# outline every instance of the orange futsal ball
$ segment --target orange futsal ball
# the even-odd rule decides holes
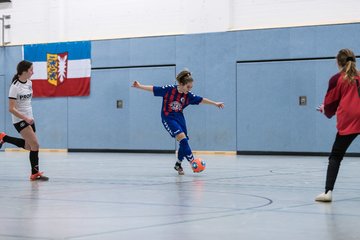
[[[197,173],[201,172],[205,170],[206,164],[202,159],[198,158],[196,159],[194,159],[191,163],[191,167],[193,171],[193,172]]]

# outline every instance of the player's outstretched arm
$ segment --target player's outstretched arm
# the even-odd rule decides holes
[[[151,85],[143,85],[139,83],[141,82],[135,81],[134,81],[132,85],[132,87],[148,91],[153,92],[153,86]]]
[[[203,98],[204,99],[200,102],[204,104],[209,104],[219,107],[217,108],[222,108],[220,109],[224,108],[224,103],[222,102],[215,102],[209,99],[205,98]]]

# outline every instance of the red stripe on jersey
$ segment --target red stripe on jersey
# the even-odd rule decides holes
[[[168,91],[164,97],[163,111],[165,114],[166,116],[168,113],[166,110],[167,103],[168,97]]]
[[[176,101],[182,105],[180,101],[181,98],[183,94],[179,94],[179,92],[176,99]],[[176,112],[178,112],[180,110],[181,113],[182,109],[177,109]],[[181,105],[181,107],[182,107],[182,106]]]
[[[171,92],[171,96],[169,98],[169,103],[167,104],[168,110],[168,112],[172,112],[171,106],[168,104],[171,104],[173,101],[175,96],[176,90],[176,88],[174,88]]]

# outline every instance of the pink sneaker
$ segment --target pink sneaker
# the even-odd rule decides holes
[[[6,133],[5,132],[1,132],[0,135],[0,141],[3,141],[3,139],[6,135]]]
[[[6,135],[6,133],[5,132],[1,132],[0,135],[0,148],[1,150],[2,146],[4,143],[3,139]]]
[[[49,178],[43,175],[43,172],[39,172],[35,174],[32,174],[30,177],[31,182],[32,181],[48,181],[49,179]]]

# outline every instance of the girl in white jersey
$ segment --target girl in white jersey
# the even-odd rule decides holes
[[[37,139],[35,126],[31,103],[32,95],[32,83],[30,78],[33,74],[33,63],[23,60],[17,66],[17,73],[13,78],[9,93],[9,110],[12,116],[13,125],[23,138],[19,138],[8,136],[4,132],[0,133],[0,149],[4,142],[12,144],[30,151],[31,175],[29,179],[33,181],[38,180],[46,181],[50,179],[42,174],[39,170],[39,159],[38,155],[39,151],[39,144]]]

